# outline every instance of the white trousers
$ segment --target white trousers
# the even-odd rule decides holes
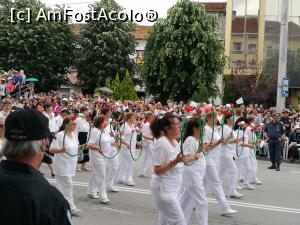
[[[245,184],[249,184],[251,175],[251,169],[252,169],[249,156],[248,157],[238,158],[236,158],[236,163],[238,170],[238,177],[241,177],[241,174],[243,174],[243,179]]]
[[[144,147],[144,149],[141,158],[141,166],[140,173],[138,174],[145,175],[152,175],[152,146],[148,147]]]
[[[119,168],[117,178],[116,178],[118,182],[126,183],[133,182],[133,161],[130,155],[129,150],[126,150],[129,152],[122,152],[119,156]],[[127,151],[122,149],[121,151]]]
[[[107,172],[106,181],[106,186],[108,187],[112,187],[114,184],[117,174],[119,167],[119,160],[118,156],[112,159],[105,159],[106,163],[106,174]]]
[[[87,190],[87,195],[96,195],[99,191],[100,199],[104,199],[107,198],[106,187],[106,164],[104,159],[99,160],[99,159],[90,158],[91,174]]]
[[[203,173],[197,173],[197,178],[199,179],[195,182],[195,185],[191,185],[183,187],[183,194],[181,195],[181,199],[180,203],[185,217],[186,223],[187,225],[189,221],[194,208],[195,208],[196,215],[198,222],[199,225],[207,225],[208,223],[208,203],[203,185],[203,179],[205,171],[205,166],[203,166],[203,171],[200,171]],[[190,176],[191,178],[195,178],[194,176]],[[197,172],[199,171],[194,171]],[[189,174],[184,174],[187,175]]]
[[[151,188],[150,188],[154,202],[156,205],[159,211],[159,219],[158,224],[161,225],[186,225],[184,214],[181,208],[180,203],[178,197],[179,192],[164,191],[159,189]]]
[[[70,176],[60,176],[56,175],[55,178],[58,190],[60,191],[68,202],[70,206],[71,211],[72,210],[76,209],[76,207],[74,203],[73,194],[73,186],[72,177]]]
[[[221,182],[224,177],[227,178],[228,182],[228,194],[231,195],[235,195],[237,191],[236,190],[236,186],[238,179],[238,172],[236,164],[232,157],[229,157],[221,156],[218,170],[219,175]]]
[[[250,182],[255,182],[257,179],[258,181],[257,176],[257,160],[255,154],[255,150],[251,150],[253,151],[250,151],[250,156],[249,156],[251,167],[251,171]]]
[[[220,206],[223,210],[229,208],[229,206],[226,200],[222,185],[217,170],[217,165],[207,164],[204,178],[204,188],[206,192],[207,193],[212,187],[214,195]]]

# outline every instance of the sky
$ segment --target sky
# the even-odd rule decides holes
[[[174,5],[177,1],[178,0],[115,0],[118,4],[127,10],[133,10],[138,12],[145,13],[149,10],[153,10],[157,11],[159,17],[161,18],[165,18],[167,14],[167,10]],[[39,0],[49,6],[52,6],[64,4],[70,4],[73,11],[83,13],[88,11],[88,5],[96,1],[93,0]],[[194,1],[203,2],[226,2],[226,0],[196,0]],[[152,25],[154,24],[146,21],[146,20],[138,24],[147,25]]]

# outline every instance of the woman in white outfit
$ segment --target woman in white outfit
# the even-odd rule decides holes
[[[234,157],[236,153],[236,144],[238,141],[237,136],[233,129],[233,118],[231,113],[225,115],[223,129],[223,136],[225,139],[224,143],[222,146],[221,151],[220,162],[218,170],[221,181],[224,176],[228,179],[228,195],[232,198],[238,198],[236,199],[243,197],[243,195],[237,192],[236,188],[236,184],[238,180],[238,172],[236,164],[234,160]],[[220,133],[222,133],[222,129],[221,127]]]
[[[253,147],[254,148],[250,149],[249,156],[250,161],[252,170],[250,179],[250,183],[260,185],[263,183],[258,179],[257,174],[257,167],[256,150],[253,145]],[[256,120],[253,117],[247,118],[248,125],[249,125],[246,129],[245,133],[248,137],[248,141],[249,139],[252,145],[257,144],[255,145],[259,146],[258,140],[256,135],[255,132],[256,127],[254,123],[255,121]]]
[[[153,120],[153,114],[152,112],[148,112],[145,116],[145,122],[142,128],[142,135],[143,139],[142,143],[143,147],[143,153],[141,161],[141,168],[139,176],[142,177],[147,177],[147,172],[151,174],[152,174],[152,168],[151,170],[152,162],[152,158],[153,148],[154,138],[150,129],[150,125]]]
[[[198,221],[199,225],[208,225],[208,203],[203,185],[203,180],[205,172],[206,166],[206,162],[203,153],[198,151],[199,145],[199,136],[200,128],[198,120],[195,117],[188,122],[184,138],[183,150],[184,154],[195,154],[195,159],[196,161],[189,166],[184,166],[183,179],[183,184],[182,182],[184,192],[181,198],[181,206],[185,216],[186,223],[187,225],[189,221],[194,208],[195,208]],[[204,148],[203,144],[201,148]]]
[[[73,186],[72,177],[75,176],[77,162],[78,160],[78,154],[79,144],[78,139],[74,132],[76,127],[75,117],[68,116],[64,120],[59,132],[54,136],[56,137],[51,144],[50,148],[50,152],[54,154],[53,160],[53,164],[55,176],[57,187],[62,193],[66,199],[69,203],[71,210],[72,214],[75,215],[81,212],[81,210],[77,209],[74,203],[73,194]]]
[[[210,147],[206,157],[205,156],[206,162],[206,169],[204,179],[204,186],[206,193],[212,188],[215,197],[221,207],[223,215],[228,215],[236,213],[237,211],[231,209],[229,205],[226,200],[221,181],[218,172],[217,168],[218,168],[221,149],[221,145],[224,140],[218,133],[218,132],[215,128],[217,124],[216,112],[209,112],[206,116],[206,124],[204,130],[204,135],[203,139],[204,143],[210,144]]]
[[[250,190],[254,190],[255,188],[250,184],[250,180],[252,171],[252,168],[249,156],[251,149],[248,149],[253,145],[250,145],[250,142],[247,135],[246,136],[245,131],[247,127],[246,119],[241,117],[237,122],[237,124],[235,128],[237,134],[237,138],[242,140],[236,146],[236,154],[235,158],[238,171],[238,178],[240,178],[243,174],[243,187],[241,187],[237,183],[237,189],[242,189],[244,188]]]
[[[105,133],[110,135],[109,139],[110,137],[111,146],[108,151],[108,154],[106,155],[109,159],[105,158],[106,164],[106,175],[107,173],[106,180],[106,185],[107,191],[112,192],[119,192],[119,191],[114,185],[117,175],[119,167],[119,156],[115,154],[117,154],[117,150],[118,150],[115,146],[115,139],[116,135],[120,135],[114,129],[110,116],[110,108],[106,107],[103,107],[101,111],[101,115],[104,115],[106,120],[108,124],[105,128]],[[117,146],[118,148],[121,146]]]
[[[106,204],[111,201],[107,198],[106,186],[106,179],[107,175],[106,170],[106,164],[108,163],[102,154],[106,156],[111,152],[111,148],[113,148],[113,144],[111,141],[111,137],[105,128],[107,127],[107,121],[104,115],[99,116],[94,119],[94,127],[91,131],[90,138],[88,143],[90,163],[92,172],[90,180],[88,185],[87,192],[87,196],[91,198],[98,199],[100,198],[100,203]],[[100,196],[96,195],[98,191]]]
[[[122,143],[119,158],[119,169],[117,177],[117,182],[121,183],[126,184],[129,186],[134,186],[135,184],[133,180],[133,161],[131,157],[130,150],[134,156],[137,142],[136,137],[137,139],[137,132],[135,132],[135,128],[134,126],[136,118],[135,114],[133,113],[126,113],[125,118],[125,122],[121,127],[121,132],[123,133],[122,138]]]
[[[176,140],[180,134],[180,126],[179,121],[175,116],[166,114],[162,119],[155,118],[150,127],[154,137],[158,139],[153,146],[153,165],[154,173],[151,178],[150,184],[150,188],[155,204],[159,211],[159,225],[186,225],[184,214],[181,208],[179,200],[179,194],[182,182],[183,164],[182,162],[188,162],[192,160],[194,155],[185,156],[181,154],[179,145]]]

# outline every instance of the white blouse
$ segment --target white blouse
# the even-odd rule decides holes
[[[155,189],[159,188],[163,188],[164,191],[178,191],[180,188],[182,183],[183,163],[179,163],[168,171],[161,175],[157,175],[154,173],[151,178],[150,186]],[[161,136],[155,143],[153,147],[153,159],[152,157],[153,166],[159,166],[171,161],[175,159],[180,152],[180,146],[176,140],[173,141],[173,145],[169,143],[168,139],[164,136]]]
[[[231,158],[235,156],[236,152],[236,143],[232,143],[226,144],[226,143],[222,145],[221,150],[221,156],[223,157],[227,157]],[[225,124],[224,125],[223,132],[223,136],[225,140],[229,137],[232,132],[232,138],[229,139],[229,141],[230,141],[237,138],[237,135],[235,131],[231,128]],[[220,133],[222,132],[221,130]]]
[[[137,132],[135,131],[135,127],[133,126],[134,125],[130,126],[125,122],[121,127],[121,131],[124,132],[122,136],[122,140],[127,142],[130,143],[130,138],[131,140],[131,149],[132,153],[135,153],[137,137]],[[125,146],[127,145],[122,144],[121,146],[121,150],[123,150],[119,153],[124,154],[130,154],[129,149]]]
[[[192,165],[188,166],[184,166],[183,179],[183,185],[186,186],[194,185],[195,186],[201,186],[205,172],[206,166],[205,156],[201,152],[200,155],[199,159],[194,162],[189,163]],[[188,136],[184,142],[183,148],[184,152],[184,155],[190,154],[197,151],[198,150],[199,142],[195,137],[191,136]]]
[[[55,135],[56,137],[57,138],[52,141],[50,148],[58,148],[65,147],[67,153],[58,153],[54,154],[53,160],[54,174],[60,176],[75,176],[77,162],[78,160],[78,146],[79,144],[77,136],[73,132],[71,137],[66,136],[68,135],[64,135],[66,131],[61,131]],[[63,141],[64,137],[65,136],[65,141]]]
[[[207,125],[205,125],[204,130],[203,142],[206,143],[210,143],[210,142],[214,143],[218,141],[221,137],[217,131],[217,127],[215,125],[214,132],[213,131],[211,127]],[[209,150],[209,152],[207,156],[205,157],[207,166],[208,165],[217,165],[219,161],[221,149],[221,145],[219,145],[214,148]],[[213,134],[213,139],[212,136],[212,132]]]

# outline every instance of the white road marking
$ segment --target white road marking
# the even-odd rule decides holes
[[[133,214],[131,213],[126,211],[120,210],[115,209],[107,207],[102,207],[103,209],[114,212],[125,214]]]
[[[295,173],[299,173],[300,175],[300,171],[290,171],[288,172]]]
[[[244,202],[234,201],[228,201],[229,204],[233,206],[243,207],[257,209],[272,211],[282,212],[289,213],[300,214],[300,209],[290,208],[274,206],[261,204],[248,203]],[[121,191],[133,193],[135,193],[147,195],[151,195],[151,192],[148,190],[143,189],[139,189],[123,187],[118,186],[117,188]],[[87,187],[88,185],[88,183],[73,181],[73,185],[83,187]],[[215,199],[211,198],[207,198],[208,200],[208,202],[212,203],[217,204],[217,201]],[[55,183],[55,180],[53,179],[49,179],[47,180],[51,183]]]

